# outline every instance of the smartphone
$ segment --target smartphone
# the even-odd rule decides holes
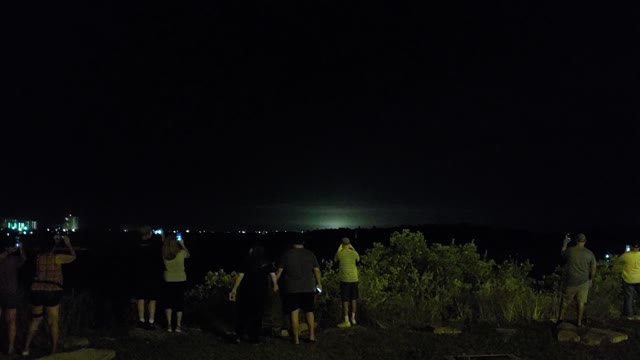
[[[183,239],[182,240],[182,236],[181,232],[177,232],[176,235],[176,240],[178,241],[182,241]]]
[[[630,245],[626,245],[625,248],[625,252],[629,252],[631,250],[631,246]]]

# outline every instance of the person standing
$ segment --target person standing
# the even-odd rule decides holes
[[[59,312],[60,304],[63,294],[63,278],[62,265],[72,263],[76,258],[76,254],[70,242],[70,238],[65,235],[54,235],[54,247],[49,251],[45,248],[41,248],[36,256],[36,270],[35,277],[31,286],[31,312],[32,316],[25,346],[22,355],[29,356],[31,342],[41,323],[45,310],[51,336],[52,346],[52,353],[56,353],[59,336]],[[64,242],[65,247],[69,254],[57,254],[56,249],[61,241]]]
[[[559,319],[560,322],[566,314],[566,308],[571,301],[575,299],[577,306],[577,325],[582,327],[582,322],[589,291],[592,286],[596,271],[596,260],[593,252],[585,247],[586,241],[586,236],[580,232],[576,238],[576,245],[572,247],[566,248],[571,240],[568,233],[564,240],[562,250],[562,255],[566,261],[563,271],[563,296]]]
[[[640,241],[635,241],[630,251],[622,254],[620,258],[623,264],[622,276],[623,282],[624,305],[623,307],[622,316],[631,319],[634,315],[633,303],[635,295],[640,295]]]
[[[314,306],[316,291],[321,291],[322,287],[321,282],[321,273],[318,261],[314,253],[304,248],[304,242],[301,238],[296,238],[292,249],[288,250],[283,256],[276,274],[277,279],[283,278],[283,287],[285,291],[283,305],[286,312],[290,314],[293,339],[294,344],[299,344],[299,314],[300,310],[304,311],[309,329],[309,341],[316,342],[315,327]]]
[[[235,341],[239,342],[242,336],[246,333],[250,343],[255,344],[260,343],[260,332],[262,328],[262,321],[270,284],[274,293],[278,291],[278,286],[275,273],[275,269],[271,263],[267,261],[264,248],[261,246],[254,246],[250,248],[249,253],[237,275],[232,289],[229,295],[229,301],[237,301],[238,307],[237,312],[236,335]]]
[[[359,297],[359,291],[358,287],[359,281],[357,264],[360,260],[360,256],[350,242],[350,239],[345,237],[342,240],[334,259],[339,265],[340,294],[343,308],[344,321],[337,326],[343,328],[349,327],[356,324],[356,317],[357,301]],[[349,318],[349,305],[351,305],[351,315]]]
[[[164,267],[165,267],[163,278],[165,282],[164,301],[165,313],[169,332],[174,331],[172,324],[172,314],[174,310],[176,314],[176,323],[175,332],[182,333],[182,318],[184,307],[184,300],[185,286],[187,279],[184,260],[190,258],[190,254],[187,249],[181,236],[177,237],[173,234],[168,234],[165,238],[162,249]]]
[[[155,331],[155,323],[156,303],[163,285],[162,277],[164,269],[164,265],[162,261],[162,238],[153,234],[151,226],[143,226],[140,231],[141,237],[135,252],[135,258],[132,260],[134,265],[134,296],[137,306],[138,318],[137,327]],[[145,305],[147,306],[148,314],[147,322],[145,320]]]
[[[7,326],[8,346],[8,355],[14,355],[14,348],[16,333],[16,310],[18,299],[17,291],[18,285],[17,270],[25,263],[26,257],[20,242],[16,239],[15,244],[5,244],[3,251],[0,254],[0,316],[4,312],[5,321]]]

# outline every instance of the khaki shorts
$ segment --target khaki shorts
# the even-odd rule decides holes
[[[565,304],[569,304],[575,297],[578,303],[583,305],[587,303],[589,290],[589,281],[588,281],[580,285],[571,287],[565,287],[563,294]]]

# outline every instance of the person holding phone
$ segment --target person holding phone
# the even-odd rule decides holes
[[[356,324],[356,313],[357,301],[359,297],[358,285],[359,281],[357,264],[360,260],[360,256],[351,243],[349,238],[344,237],[342,240],[334,259],[338,263],[339,267],[340,293],[343,309],[344,321],[337,326],[343,328],[349,327]],[[349,305],[351,305],[351,315],[349,318]]]
[[[17,289],[18,280],[17,275],[18,270],[27,260],[20,241],[16,237],[16,242],[12,244],[10,241],[5,241],[2,247],[4,249],[0,253],[0,316],[4,312],[7,327],[8,345],[8,352],[9,356],[14,354],[14,346],[16,334],[16,309],[18,300]]]
[[[141,236],[135,252],[135,258],[132,260],[134,265],[134,297],[136,301],[138,316],[137,327],[149,330],[156,330],[155,320],[156,303],[163,286],[163,281],[162,279],[164,267],[161,258],[163,241],[162,236],[153,234],[152,228],[149,225],[141,227],[140,232]],[[147,321],[145,321],[145,304],[148,311],[148,316]]]
[[[581,233],[576,236],[576,245],[572,247],[568,248],[568,244],[572,241],[568,233],[565,237],[561,253],[566,262],[563,269],[563,296],[561,308],[559,316],[559,321],[561,322],[566,312],[567,305],[575,299],[577,306],[577,325],[582,327],[582,321],[589,291],[592,286],[596,271],[596,260],[593,252],[586,248],[585,245],[587,240],[585,235]]]
[[[66,235],[55,235],[53,248],[49,250],[44,243],[39,249],[36,258],[36,270],[35,277],[31,286],[31,312],[32,316],[25,346],[22,355],[29,356],[31,342],[39,327],[45,314],[49,328],[51,337],[52,347],[51,353],[56,353],[59,336],[59,312],[60,304],[63,294],[63,278],[62,265],[68,264],[76,260],[76,253],[70,242],[70,238]],[[57,253],[61,241],[64,245],[64,249],[68,254]]]
[[[170,234],[165,235],[162,248],[162,254],[164,266],[164,283],[163,300],[165,304],[165,313],[167,321],[167,331],[173,332],[172,321],[173,311],[175,311],[176,317],[176,323],[175,332],[182,333],[182,318],[184,307],[184,300],[185,286],[187,278],[184,260],[189,258],[190,254],[185,245],[180,232],[176,235]]]

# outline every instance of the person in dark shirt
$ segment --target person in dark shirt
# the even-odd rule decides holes
[[[16,244],[4,244],[2,253],[0,251],[0,315],[4,312],[7,326],[8,344],[8,354],[11,355],[14,353],[14,347],[16,332],[16,319],[17,295],[17,269],[23,265],[26,259],[21,243],[17,242]]]
[[[593,280],[595,277],[597,263],[593,252],[585,247],[587,240],[585,235],[581,233],[576,236],[576,245],[567,249],[571,239],[568,234],[564,239],[563,246],[561,250],[563,258],[566,260],[563,271],[563,295],[559,319],[561,323],[566,315],[566,307],[571,301],[576,300],[577,316],[577,325],[582,327],[582,322],[590,288],[593,286]]]
[[[236,342],[239,342],[242,336],[246,333],[250,342],[255,344],[260,342],[259,334],[262,327],[262,320],[266,301],[270,285],[274,293],[278,291],[278,286],[275,274],[275,270],[271,263],[267,261],[264,248],[261,246],[254,246],[250,248],[249,253],[237,275],[232,289],[229,295],[230,301],[238,301],[236,332]]]
[[[156,302],[162,288],[163,280],[164,265],[162,259],[162,237],[154,235],[150,226],[143,226],[140,232],[141,234],[140,241],[137,247],[133,261],[134,273],[134,297],[136,301],[138,314],[138,327],[153,330],[156,328],[155,322]],[[148,315],[147,321],[145,321],[145,304],[147,305]]]
[[[299,345],[299,314],[300,310],[304,311],[309,329],[309,341],[316,342],[315,331],[315,327],[314,306],[316,291],[321,291],[321,272],[316,256],[310,251],[304,248],[304,241],[301,239],[296,239],[292,249],[288,250],[283,256],[276,274],[277,279],[283,278],[283,287],[285,291],[283,298],[283,306],[290,315],[294,343]]]

